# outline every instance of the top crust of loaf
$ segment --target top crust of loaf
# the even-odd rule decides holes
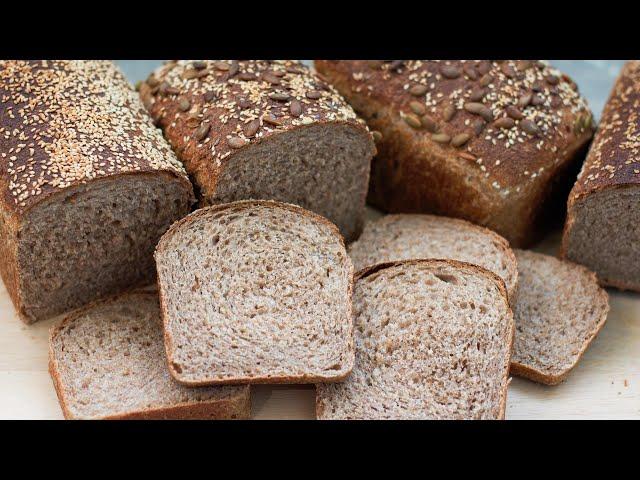
[[[348,125],[361,131],[364,141],[369,142],[372,153],[375,149],[371,136],[363,122],[358,119],[353,110],[332,87],[310,71],[306,66],[296,61],[236,60],[214,60],[184,61],[170,61],[155,71],[140,88],[140,94],[145,105],[196,180],[205,194],[213,192],[223,164],[237,151],[280,133],[314,124]]]
[[[613,88],[605,107],[591,148],[569,198],[569,209],[577,201],[592,192],[609,188],[615,188],[640,184],[640,117],[638,113],[640,106],[640,61],[634,60],[625,64]]]
[[[254,383],[306,383],[322,381],[339,381],[345,378],[351,370],[353,362],[353,342],[349,340],[345,342],[346,353],[351,355],[350,359],[337,370],[321,377],[314,374],[309,374],[290,376],[268,375],[269,376],[252,375],[230,378],[211,377],[194,379],[187,377],[184,373],[177,370],[174,355],[175,343],[169,323],[169,311],[167,299],[168,293],[162,279],[162,255],[166,252],[174,237],[187,227],[197,223],[201,217],[207,217],[213,214],[228,210],[237,212],[259,206],[275,209],[286,210],[309,218],[327,228],[330,234],[335,237],[338,248],[344,252],[344,256],[348,270],[347,274],[348,280],[345,296],[348,301],[348,312],[347,317],[351,317],[351,300],[353,289],[353,266],[346,252],[343,238],[335,225],[325,218],[295,205],[266,200],[243,200],[199,209],[175,223],[161,239],[157,246],[155,256],[158,270],[160,301],[165,333],[165,343],[170,373],[177,381],[185,385],[195,386]],[[350,323],[348,339],[352,337]]]
[[[1,204],[12,214],[23,212],[47,197],[71,186],[115,175],[163,171],[182,181],[191,195],[192,189],[183,167],[146,114],[138,97],[115,65],[107,61],[25,61],[3,60],[0,64],[0,98],[4,106],[0,111],[0,174]]]
[[[506,329],[507,345],[505,350],[508,354],[504,357],[500,370],[505,372],[500,381],[499,402],[495,407],[495,418],[500,419],[504,418],[506,407],[506,398],[509,379],[509,371],[510,353],[512,349],[514,329],[513,315],[509,305],[503,280],[493,273],[479,266],[454,260],[425,259],[408,260],[383,263],[365,268],[356,273],[355,278],[356,283],[366,278],[393,270],[400,272],[405,271],[409,267],[417,266],[423,269],[435,271],[453,271],[484,278],[496,287],[503,302],[504,311],[507,315],[508,324]],[[341,396],[340,390],[344,384],[332,384],[330,385],[319,385],[316,400],[316,413],[318,418],[333,418],[328,409],[328,399],[332,396]],[[354,375],[358,366],[358,359],[354,369]],[[413,414],[408,416],[412,418],[417,415]],[[353,380],[347,379],[347,383]],[[348,419],[352,417],[347,415]]]
[[[422,239],[429,239],[430,231],[430,226],[442,227],[448,230],[448,239],[458,241],[461,245],[463,241],[473,242],[472,238],[462,238],[470,234],[478,235],[486,238],[489,244],[487,248],[491,247],[501,254],[507,264],[504,281],[510,298],[514,296],[517,288],[518,276],[516,258],[508,243],[504,238],[493,231],[460,219],[422,214],[390,214],[367,224],[364,231],[359,240],[350,245],[348,250],[356,269],[366,268],[365,263],[372,264],[383,262],[410,259],[402,250],[406,247],[400,239],[388,238],[401,233],[420,233]],[[489,260],[481,257],[473,260],[468,258],[453,258],[479,265],[491,270]],[[432,255],[428,257],[449,258],[449,255]],[[384,252],[378,250],[383,244],[386,248]],[[430,248],[424,245],[425,250]],[[379,239],[376,234],[380,235]]]
[[[504,195],[517,192],[528,183],[545,176],[543,172],[553,167],[559,157],[564,159],[566,152],[575,150],[576,145],[587,143],[593,133],[593,118],[586,101],[578,92],[576,84],[567,76],[541,61],[462,61],[416,60],[406,61],[397,67],[390,63],[355,60],[351,61],[315,61],[318,71],[332,80],[337,76],[349,84],[351,92],[341,92],[349,99],[353,96],[368,98],[382,105],[390,105],[396,115],[405,122],[408,131],[413,131],[422,148],[435,151],[444,156],[457,157],[459,163],[468,165],[487,179],[486,183]],[[454,140],[457,135],[468,134],[470,139],[457,147],[458,142],[444,143],[432,140],[428,121],[422,121],[413,106],[416,101],[422,105],[418,111],[423,112],[437,125],[437,133],[444,133]],[[481,135],[474,132],[475,121],[483,121]],[[513,119],[513,124],[503,127],[504,119]],[[519,112],[509,113],[508,106],[516,107]],[[449,107],[456,110],[449,120]],[[484,94],[479,100],[473,95],[482,93],[484,87]],[[417,129],[409,126],[417,119]]]

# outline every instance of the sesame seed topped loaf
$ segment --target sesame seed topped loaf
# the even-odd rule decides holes
[[[567,219],[563,240],[563,255],[568,259],[584,265],[596,273],[601,284],[640,292],[640,211],[638,207],[640,203],[640,61],[630,61],[625,64],[604,109],[597,133],[587,158],[569,198]]]
[[[145,104],[184,164],[198,187],[201,205],[205,206],[246,199],[265,199],[294,203],[324,216],[336,224],[347,240],[355,239],[361,230],[371,159],[376,148],[370,134],[351,108],[334,89],[314,75],[306,66],[296,61],[270,61],[262,60],[207,61],[172,61],[155,71],[140,87],[140,94]]]
[[[337,228],[323,217],[293,205],[269,201],[240,201],[201,209],[175,224],[162,238],[156,250],[156,257],[169,367],[175,379],[187,385],[263,383],[306,383],[338,381],[345,378],[352,369],[354,358],[351,306],[353,267]]]
[[[516,290],[518,277],[516,259],[507,241],[493,231],[472,224],[463,220],[424,214],[391,214],[366,224],[360,239],[349,246],[348,251],[356,271],[380,263],[403,260],[427,258],[450,259],[457,260],[482,266],[502,278],[505,283],[509,298],[513,298]]]
[[[481,267],[452,260],[413,260],[378,265],[358,272],[354,291],[354,311],[356,359],[352,373],[345,382],[317,385],[316,411],[318,419],[503,419],[505,412],[509,367],[514,329],[513,316],[508,304],[503,282],[495,275]]]
[[[378,154],[372,163],[369,202],[385,211],[401,213],[431,213],[467,219],[496,231],[516,246],[531,244],[562,210],[570,185],[593,133],[592,114],[573,81],[544,62],[523,60],[489,61],[359,61],[315,61],[316,69],[341,92],[368,124],[377,140]]]
[[[207,388],[187,388],[174,381],[167,368],[157,292],[135,292],[99,302],[75,312],[52,329],[50,335],[50,371],[65,418],[70,419],[231,419],[250,418],[250,387],[231,386]]]
[[[576,365],[585,351],[605,324],[609,308],[607,292],[599,287],[594,273],[579,265],[535,252],[516,250],[520,280],[520,285],[514,311],[516,329],[511,367],[511,373],[539,382],[552,385],[562,382]]]
[[[192,187],[181,164],[152,123],[136,94],[113,63],[105,61],[0,61],[0,167],[0,272],[21,318],[28,323],[65,312],[100,297],[113,294],[131,286],[151,282],[154,275],[153,250],[159,238],[172,222],[188,213],[193,197]]]

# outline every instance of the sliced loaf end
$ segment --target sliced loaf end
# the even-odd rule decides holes
[[[158,244],[156,254],[167,351],[171,373],[179,382],[190,385],[253,383],[310,383],[342,380],[351,372],[354,359],[351,312],[353,268],[338,229],[324,218],[296,206],[269,201],[241,201],[199,210],[174,225]]]
[[[354,308],[356,363],[350,377],[344,383],[320,384],[317,388],[316,410],[318,419],[502,419],[505,412],[509,364],[513,339],[514,324],[503,281],[494,274],[478,266],[451,260],[417,260],[381,264],[358,272],[354,293]]]
[[[49,344],[49,369],[65,418],[72,419],[232,419],[250,418],[250,392],[248,386],[189,389],[172,380],[166,367],[161,320],[157,294],[150,292],[136,292],[105,300],[75,312],[51,329]]]
[[[540,383],[554,385],[562,382],[576,365],[585,351],[605,324],[609,308],[607,292],[599,287],[595,274],[582,266],[553,257],[529,251],[516,250],[520,279],[520,286],[514,309],[516,331],[511,370],[512,374],[524,377]]]

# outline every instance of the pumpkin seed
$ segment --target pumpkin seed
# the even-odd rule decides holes
[[[532,135],[536,135],[539,131],[538,127],[537,126],[532,120],[528,119],[525,119],[520,122],[521,129],[522,128],[527,134]]]
[[[480,86],[485,87],[486,87],[491,84],[492,80],[493,82],[493,78],[490,74],[486,74],[482,76],[479,82]]]
[[[427,110],[426,111],[426,107],[423,103],[416,101],[411,101],[409,105],[411,109],[416,115],[421,116],[425,114]]]
[[[437,122],[431,117],[427,115],[425,115],[421,117],[421,122],[427,131],[434,133],[438,130]]]
[[[238,149],[241,148],[246,145],[247,142],[243,139],[239,137],[231,137],[227,142],[230,147],[234,149]]]
[[[243,131],[246,137],[251,138],[255,136],[258,131],[260,127],[260,120],[258,119],[254,119],[245,125]]]
[[[420,129],[422,126],[420,119],[416,116],[412,114],[403,114],[402,116],[405,122],[410,126],[415,129]]]
[[[476,157],[473,155],[467,152],[461,151],[463,152],[459,152],[458,155],[459,157],[470,161],[476,161]]]
[[[383,137],[381,133],[381,132],[373,130],[371,133],[375,142],[377,143],[381,141]]]
[[[496,128],[509,129],[513,128],[515,126],[515,122],[512,118],[508,117],[503,117],[495,121],[494,125]]]
[[[230,70],[230,64],[226,62],[222,61],[217,61],[213,63],[214,68],[218,69],[216,70],[226,71]]]
[[[461,73],[460,69],[458,67],[451,65],[445,65],[447,64],[440,66],[440,72],[443,77],[447,79],[455,79],[459,77],[460,77]]]
[[[420,96],[425,95],[428,90],[428,86],[420,84],[415,84],[417,85],[413,85],[409,90],[409,93],[414,96]]]
[[[301,102],[296,99],[295,99],[291,101],[290,108],[290,114],[295,117],[299,117],[302,113],[302,106]]]
[[[530,104],[532,97],[532,93],[526,93],[520,97],[518,101],[518,105],[521,109],[525,108]]]
[[[269,98],[275,101],[284,102],[288,101],[290,99],[290,95],[286,93],[282,92],[274,92],[270,94],[269,93]]]
[[[279,126],[283,125],[283,122],[271,114],[267,114],[269,115],[264,115],[262,118],[263,122],[264,122],[273,126]]]
[[[431,137],[432,140],[438,143],[448,143],[451,141],[451,137],[449,135],[442,133],[436,133],[438,134],[433,134]]]
[[[468,102],[464,104],[465,110],[472,114],[481,116],[485,121],[490,122],[493,120],[493,114],[491,110],[482,103],[472,102]]]
[[[316,90],[311,90],[306,92],[306,97],[310,99],[317,99],[321,98],[322,95],[321,92],[320,92]]]
[[[452,147],[453,146],[457,148],[462,146],[468,142],[470,140],[471,136],[467,133],[462,133],[455,135],[451,140]]]
[[[194,134],[195,137],[197,141],[201,141],[206,137],[209,132],[210,128],[210,124],[208,123],[202,123],[202,125],[198,128]]]
[[[454,117],[456,113],[456,108],[452,105],[448,105],[444,108],[443,113],[443,117],[446,122],[448,122]]]
[[[482,100],[486,94],[486,89],[477,87],[471,91],[469,98],[472,102],[478,102],[482,101]]]
[[[475,69],[474,66],[469,63],[465,63],[463,70],[464,72],[470,80],[474,81],[478,79],[478,74]]]
[[[192,63],[192,67],[197,70],[204,70],[207,66],[206,62],[200,61],[196,61]]]
[[[512,105],[509,105],[505,110],[508,116],[513,119],[516,120],[520,120],[525,117],[524,116],[520,110],[516,107]]]

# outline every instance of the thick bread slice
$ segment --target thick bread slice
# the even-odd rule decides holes
[[[181,60],[168,62],[153,73],[140,87],[140,94],[149,111],[185,165],[197,188],[201,206],[214,205],[245,199],[264,199],[292,203],[320,214],[336,224],[347,240],[355,240],[362,229],[371,160],[375,151],[373,138],[351,108],[337,92],[299,61],[241,60]]]
[[[562,382],[573,368],[605,323],[609,309],[607,292],[599,287],[594,273],[579,265],[535,252],[516,250],[519,273],[519,287],[514,309],[516,329],[511,373],[539,382],[552,385]]]
[[[493,272],[504,280],[510,299],[514,296],[517,286],[517,268],[515,256],[508,243],[503,237],[488,229],[474,225],[467,221],[431,215],[409,214],[386,215],[375,221],[366,224],[364,232],[357,242],[351,244],[348,250],[356,271],[378,263],[411,259],[429,258],[452,259],[479,265]]]
[[[166,367],[161,321],[157,292],[135,292],[103,301],[73,313],[50,331],[50,371],[65,418],[74,419],[214,419],[250,418],[250,387],[225,387],[190,389],[179,384],[172,379]]]
[[[505,411],[508,375],[514,328],[513,317],[502,280],[494,274],[478,266],[451,260],[415,260],[382,264],[361,271],[356,277],[354,296],[354,312],[356,348],[356,363],[350,377],[343,383],[318,385],[316,409],[319,419],[503,419]]]
[[[342,380],[351,372],[354,359],[351,312],[353,268],[337,228],[326,219],[296,206],[268,201],[242,201],[199,210],[174,225],[160,241],[156,253],[167,352],[171,373],[180,382],[191,385],[254,383],[305,383]]]

